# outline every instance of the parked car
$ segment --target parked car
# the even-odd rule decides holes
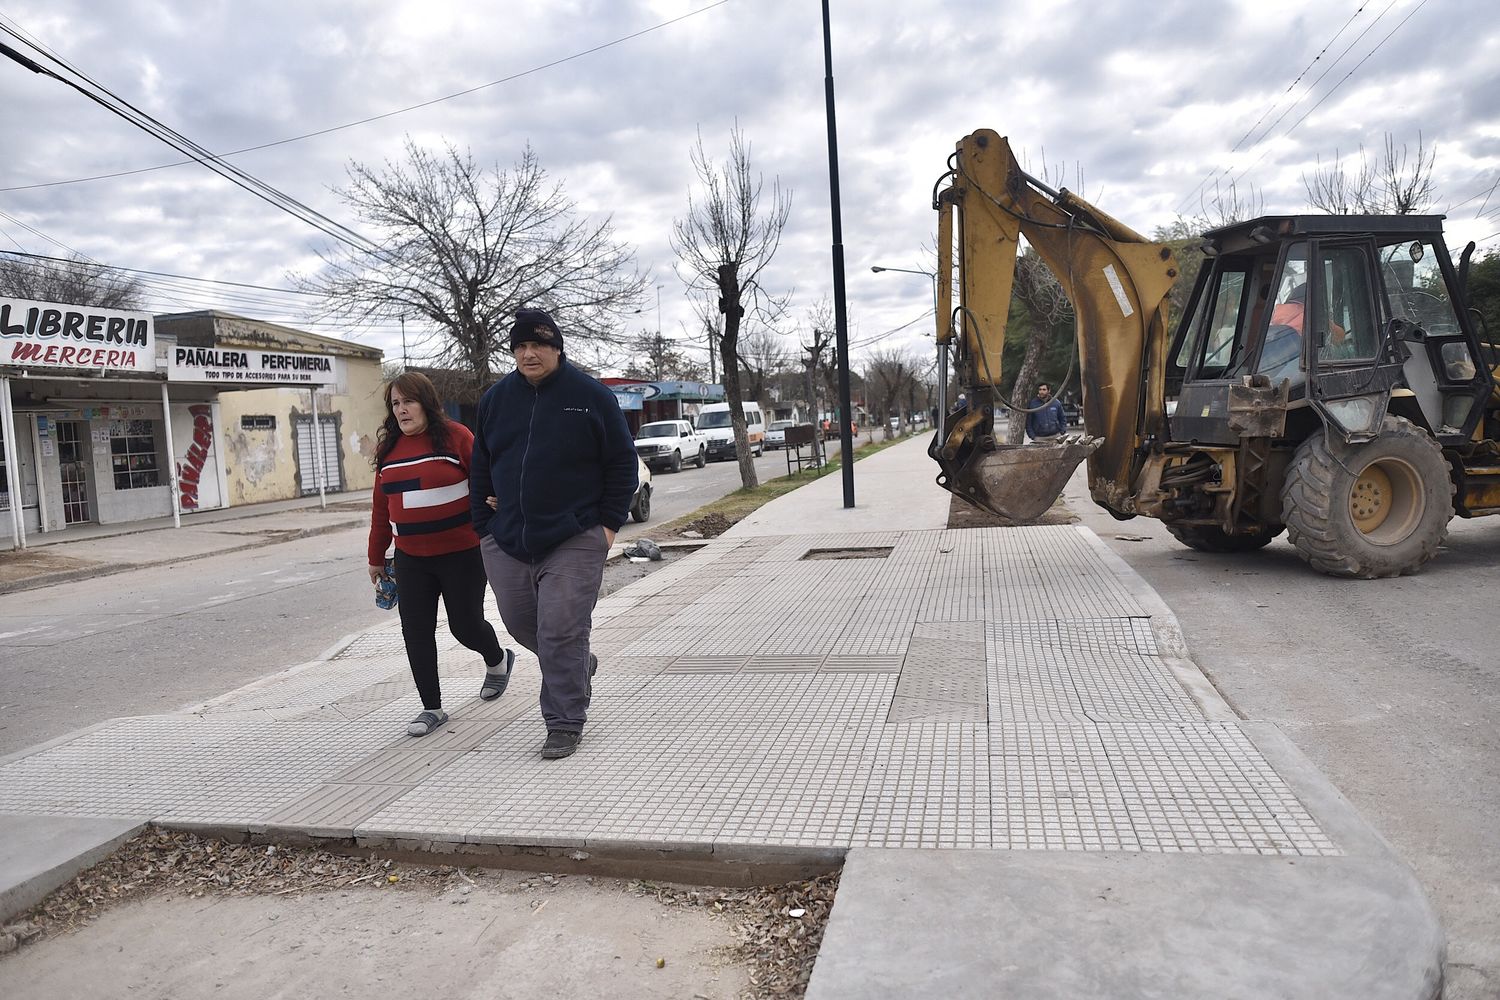
[[[638,454],[638,485],[631,502],[630,515],[633,520],[639,523],[645,523],[649,518],[651,513],[652,479],[652,472]]]
[[[778,449],[785,446],[785,429],[796,425],[796,421],[790,420],[777,420],[772,422],[766,432],[765,445],[766,449]]]
[[[704,406],[697,415],[696,426],[706,439],[708,457],[715,460],[729,460],[737,457],[732,424],[728,403],[711,403]],[[758,403],[747,402],[742,405],[748,441],[752,454],[758,457],[765,448],[765,421]]]
[[[894,416],[889,418],[890,429],[893,434],[899,433],[901,428],[901,418],[898,416]]]
[[[674,472],[679,471],[686,460],[701,468],[706,465],[708,453],[708,441],[688,421],[675,419],[645,423],[638,431],[635,440],[637,454],[651,468],[667,468]]]

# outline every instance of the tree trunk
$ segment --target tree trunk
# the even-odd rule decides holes
[[[740,303],[740,290],[736,265],[726,264],[718,268],[718,284],[720,292],[720,309],[725,315],[725,327],[720,345],[723,364],[725,394],[729,407],[738,463],[744,488],[753,489],[759,486],[743,411],[743,398],[737,361],[737,344],[740,322],[744,311]]]
[[[1033,323],[1032,331],[1028,337],[1025,355],[1010,395],[1011,408],[1008,422],[1007,443],[1013,445],[1023,444],[1027,415],[1025,410],[1032,398],[1042,355],[1045,349],[1048,330],[1039,324]]]

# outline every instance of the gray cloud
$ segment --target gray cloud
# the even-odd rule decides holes
[[[926,269],[935,225],[930,191],[957,139],[980,126],[1006,133],[1036,172],[1059,167],[1105,209],[1144,232],[1200,205],[1193,192],[1214,170],[1259,193],[1270,212],[1305,208],[1300,177],[1337,151],[1378,153],[1386,131],[1415,146],[1417,132],[1438,148],[1441,198],[1457,202],[1492,184],[1500,169],[1500,74],[1485,61],[1500,24],[1459,0],[1430,0],[1302,125],[1287,129],[1418,3],[1402,0],[1264,141],[1231,150],[1264,112],[1266,125],[1299,95],[1285,90],[1352,13],[1294,2],[1123,4],[911,0],[898,8],[871,0],[832,2],[844,229],[851,321],[866,340],[927,310],[931,292],[920,276],[869,273],[870,264]],[[794,190],[794,220],[766,283],[776,292],[795,289],[789,330],[831,286],[821,27],[817,6],[794,0],[737,0],[664,29],[433,107],[240,157],[239,165],[335,218],[352,221],[334,193],[348,162],[399,157],[405,135],[432,146],[445,139],[506,167],[529,141],[547,169],[589,213],[613,215],[619,235],[637,247],[639,267],[662,283],[662,325],[668,333],[696,326],[673,272],[667,236],[695,181],[687,153],[699,128],[710,155],[721,159],[736,120],[753,144],[756,168]],[[525,71],[707,5],[669,0],[495,6],[391,0],[342,7],[272,0],[254,5],[13,0],[5,14],[134,102],[214,150],[234,149],[377,115]],[[101,261],[275,286],[313,262],[320,235],[194,166],[89,183],[0,193],[0,210]],[[0,131],[22,139],[10,145],[0,187],[131,169],[173,159],[173,153],[59,85],[1,63]],[[0,230],[33,252],[56,252],[54,246],[0,217]],[[1380,11],[1363,11],[1303,85]],[[1494,220],[1463,220],[1469,239],[1500,229]],[[394,330],[369,333],[382,347],[399,352]],[[892,338],[918,346],[922,324]]]

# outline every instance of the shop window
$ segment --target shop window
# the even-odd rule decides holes
[[[161,485],[159,461],[154,432],[154,420],[124,420],[111,424],[110,441],[114,486],[116,490],[148,488]]]
[[[276,427],[276,417],[272,415],[243,415],[240,422],[242,431],[274,431]]]

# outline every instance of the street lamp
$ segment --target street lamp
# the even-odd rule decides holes
[[[940,416],[947,412],[946,392],[948,373],[948,353],[949,345],[945,343],[938,343],[938,366],[939,370],[938,387],[938,411]],[[872,273],[895,272],[926,276],[930,280],[932,290],[934,314],[940,321],[942,317],[937,317],[938,309],[938,280],[936,272],[876,265],[871,267]]]

